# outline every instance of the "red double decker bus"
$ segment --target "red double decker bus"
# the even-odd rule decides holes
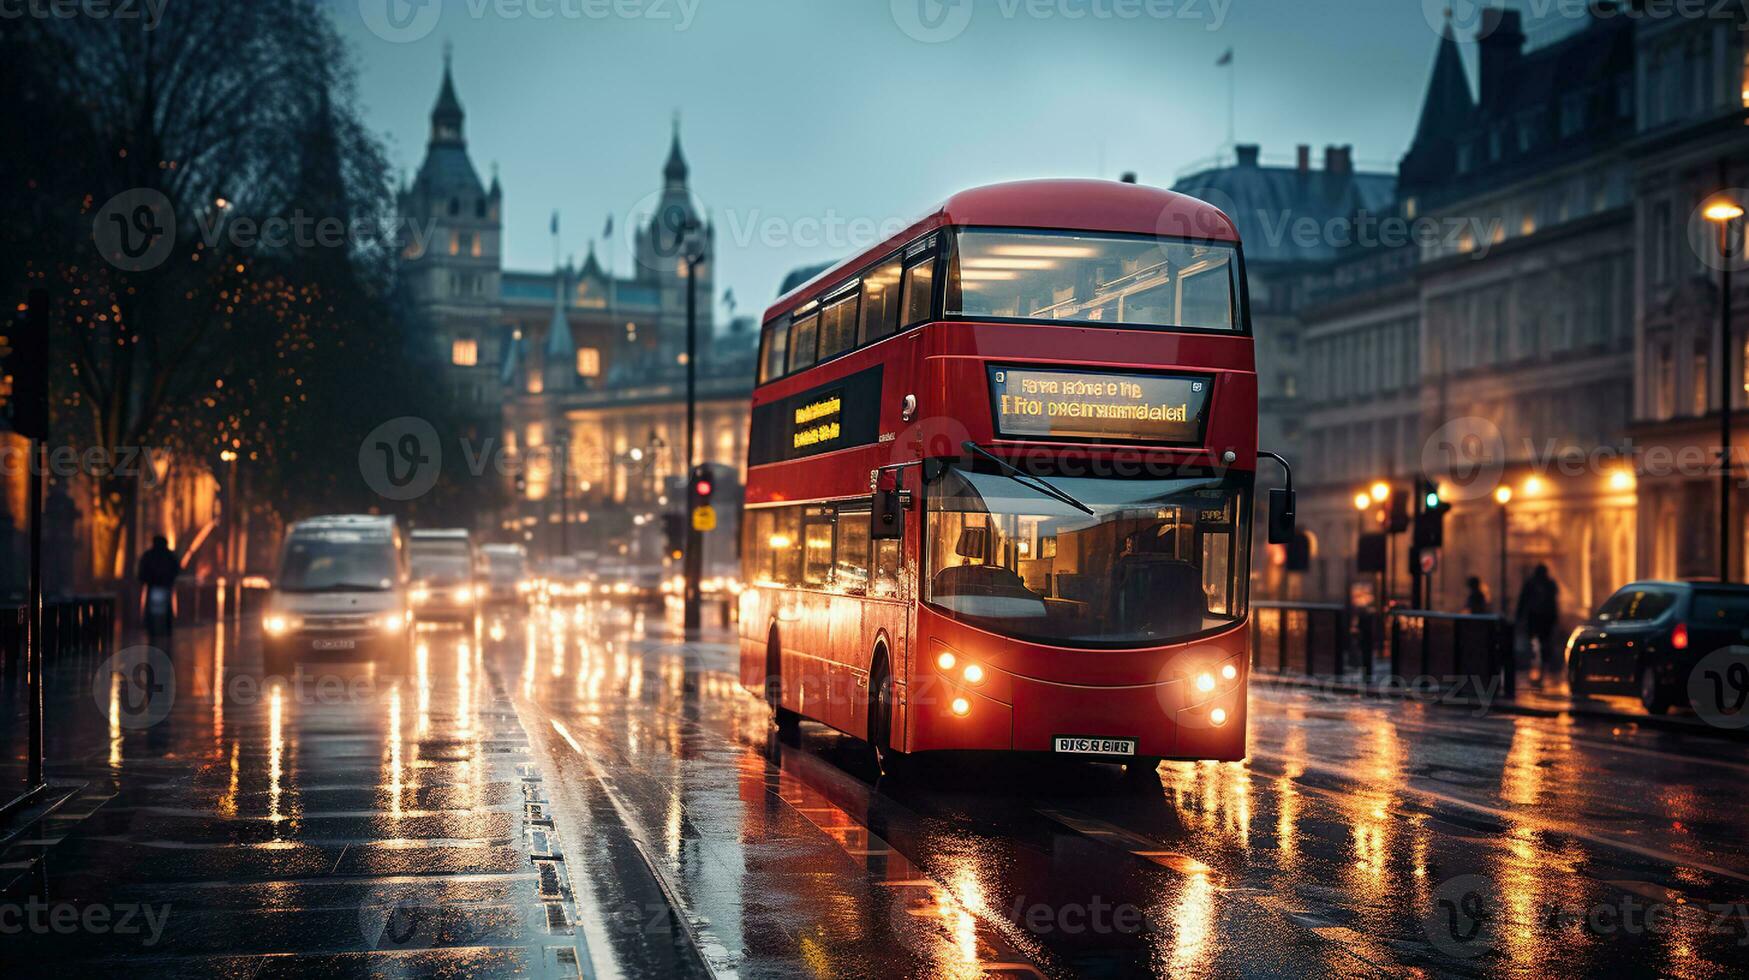
[[[751,416],[740,616],[741,682],[765,697],[784,727],[806,717],[867,741],[885,756],[942,749],[1072,753],[1149,772],[1158,758],[1239,760],[1246,750],[1247,614],[1258,404],[1240,241],[1230,219],[1208,204],[1171,192],[1115,182],[1068,180],[1011,183],[963,191],[900,234],[783,296],[765,315]],[[1275,492],[1272,540],[1291,522],[1291,490]]]

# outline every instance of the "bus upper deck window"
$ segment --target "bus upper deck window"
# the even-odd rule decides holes
[[[785,370],[789,331],[787,322],[781,320],[768,326],[764,334],[759,383],[767,382],[783,375]]]
[[[863,284],[862,317],[859,343],[870,343],[892,335],[898,327],[901,266],[896,260],[874,270],[865,277]]]
[[[856,345],[856,324],[859,293],[853,292],[846,298],[828,305],[821,315],[819,335],[819,359],[823,360],[848,350]]]
[[[934,273],[934,258],[930,257],[905,269],[903,283],[902,312],[901,326],[908,327],[927,321],[930,317],[932,308]]]
[[[817,360],[817,338],[819,319],[818,314],[813,314],[796,321],[792,326],[790,344],[790,368],[792,372],[812,365]]]

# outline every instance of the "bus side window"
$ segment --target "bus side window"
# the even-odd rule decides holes
[[[900,587],[901,541],[895,540],[882,540],[875,543],[871,595],[885,597],[899,597],[901,593]]]
[[[931,256],[905,269],[903,283],[902,315],[901,326],[907,328],[926,321],[930,318],[932,307],[935,258]]]
[[[762,341],[759,383],[763,383],[781,376],[785,373],[786,358],[789,332],[787,320],[780,320],[767,326]]]
[[[790,369],[793,372],[812,365],[816,361],[819,318],[816,313],[794,322],[791,332]]]
[[[899,316],[899,301],[901,270],[900,263],[896,260],[871,271],[863,280],[862,320],[859,343],[871,343],[896,333]]]
[[[801,510],[795,507],[772,509],[772,527],[764,542],[770,557],[771,581],[780,586],[793,586],[801,581]]]
[[[833,565],[834,530],[832,507],[808,507],[803,517],[802,530],[802,585],[814,588],[825,588],[830,584]]]
[[[830,305],[822,312],[819,333],[819,359],[823,360],[848,350],[855,345],[858,302],[858,294],[852,293],[849,297]]]
[[[836,552],[833,581],[835,589],[852,594],[867,595],[869,580],[869,535],[871,515],[867,509],[859,510],[840,510],[837,515],[836,528]]]

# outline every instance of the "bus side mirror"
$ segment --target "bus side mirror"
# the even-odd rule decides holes
[[[870,538],[875,541],[890,540],[901,540],[903,536],[904,515],[901,493],[898,489],[875,490],[873,497],[871,515]]]
[[[1289,544],[1293,541],[1295,533],[1295,494],[1293,490],[1279,488],[1270,490],[1267,538],[1268,544]]]

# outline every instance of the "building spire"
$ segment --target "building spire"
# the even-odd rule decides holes
[[[664,168],[664,176],[668,183],[674,185],[684,185],[687,181],[689,170],[681,148],[680,137],[680,112],[676,110],[673,116],[670,154]]]
[[[444,53],[444,70],[438,98],[432,112],[431,142],[462,143],[464,112],[455,91],[452,75],[452,49],[447,41]]]

